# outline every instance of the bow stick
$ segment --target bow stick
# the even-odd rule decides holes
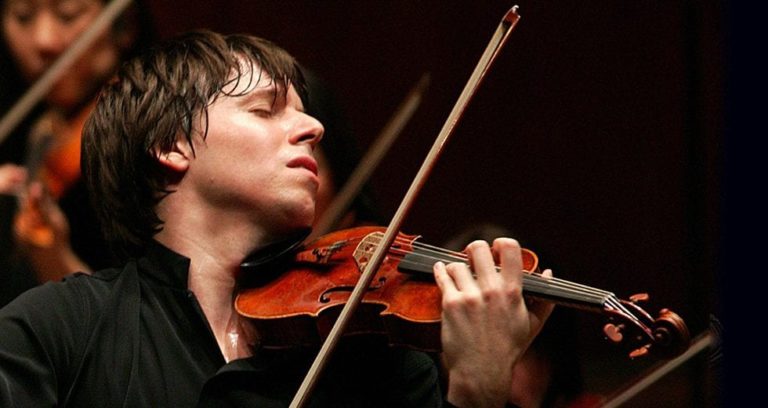
[[[471,98],[504,44],[520,17],[517,13],[518,6],[514,6],[505,14],[470,77],[417,174],[382,238],[379,246],[375,251],[321,348],[289,407],[301,407],[305,405],[311,392],[314,388],[321,372],[347,326],[365,291],[368,287],[400,229],[406,214],[411,208],[416,196],[423,186],[427,177],[434,167],[436,160]]]
[[[359,192],[372,173],[421,103],[423,94],[429,84],[430,78],[429,74],[425,72],[411,90],[385,126],[365,155],[360,161],[343,187],[336,196],[327,209],[321,216],[307,240],[311,240],[328,232],[334,228]]]

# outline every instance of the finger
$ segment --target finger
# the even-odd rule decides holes
[[[27,173],[25,168],[9,164],[0,165],[0,194],[11,194],[20,192],[25,182]]]
[[[442,293],[445,295],[446,292],[454,292],[457,290],[453,282],[453,281],[447,273],[445,264],[442,262],[436,262],[433,267],[433,270],[436,282]]]
[[[453,262],[446,265],[446,271],[454,283],[458,291],[470,293],[479,290],[477,283],[472,275],[472,271],[467,263],[459,262]]]
[[[515,240],[510,238],[499,238],[493,241],[493,248],[499,259],[501,270],[500,275],[503,281],[516,287],[522,289],[522,255],[519,243]]]
[[[477,284],[481,287],[490,287],[495,284],[498,280],[496,265],[490,247],[486,241],[478,240],[469,244],[466,249],[470,261],[471,267],[474,272],[477,279]]]

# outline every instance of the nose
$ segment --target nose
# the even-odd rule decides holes
[[[297,115],[298,115],[290,141],[294,144],[309,144],[313,149],[320,141],[324,133],[324,128],[320,121],[313,117],[303,112],[297,111]]]
[[[38,13],[34,21],[30,38],[33,46],[46,62],[51,59],[54,59],[66,49],[66,45],[60,28],[58,19],[49,12],[43,11]]]

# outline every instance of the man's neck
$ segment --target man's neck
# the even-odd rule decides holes
[[[236,287],[237,266],[221,264],[218,260],[203,256],[191,259],[188,284],[189,288],[195,295],[208,321],[223,355],[226,361],[251,356],[255,336],[252,328],[243,317],[238,314],[234,307],[234,299]]]
[[[213,227],[186,219],[182,216],[185,212],[180,211],[166,221],[163,229],[154,237],[161,243],[176,252],[191,259],[188,277],[188,287],[195,295],[215,336],[225,360],[229,361],[251,355],[255,336],[250,325],[234,309],[234,299],[241,262],[258,244],[257,234],[246,228],[244,223],[228,225],[224,221]],[[192,215],[197,220],[207,218]]]

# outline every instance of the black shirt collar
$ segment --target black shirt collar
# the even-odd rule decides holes
[[[173,251],[157,241],[153,240],[149,243],[146,252],[146,256],[138,260],[142,266],[141,270],[147,273],[151,279],[163,285],[181,289],[187,289],[190,263],[190,259]]]

